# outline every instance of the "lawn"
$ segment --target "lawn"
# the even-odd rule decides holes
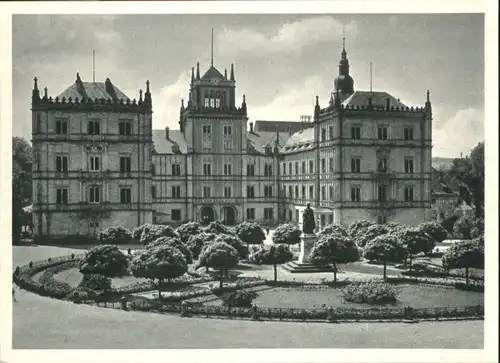
[[[369,308],[374,307],[374,305],[347,303],[343,301],[340,289],[329,288],[327,289],[312,289],[296,287],[290,288],[275,288],[259,291],[257,299],[253,302],[261,307],[302,308],[322,308],[330,306],[334,307],[345,308],[355,307],[358,308]],[[394,305],[384,305],[391,306],[401,307],[409,305],[415,308],[458,306],[456,307],[471,306],[479,304],[484,304],[484,294],[480,293],[436,287],[409,284],[407,285],[399,285],[400,290],[399,301]]]

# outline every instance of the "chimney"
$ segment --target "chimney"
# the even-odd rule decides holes
[[[254,134],[253,133],[253,122],[251,122],[249,123],[250,129],[250,133]]]
[[[117,99],[117,96],[114,88],[109,78],[106,78],[105,83],[105,89],[106,93],[112,97],[112,99]]]
[[[169,134],[169,127],[167,127],[169,126],[165,127],[165,136],[168,141],[170,139]]]
[[[460,152],[460,158],[463,158],[463,152]]]
[[[386,99],[386,109],[389,110],[390,108],[390,100],[388,96]]]

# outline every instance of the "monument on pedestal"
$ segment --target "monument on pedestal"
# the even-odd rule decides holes
[[[303,213],[303,223],[301,239],[301,248],[299,257],[297,261],[292,261],[282,266],[291,273],[310,272],[330,272],[334,269],[328,265],[324,265],[320,266],[312,264],[309,259],[310,252],[318,239],[314,232],[316,225],[313,211],[309,203]]]

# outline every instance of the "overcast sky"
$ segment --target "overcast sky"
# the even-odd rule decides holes
[[[177,128],[180,100],[187,97],[191,68],[199,60],[202,75],[210,65],[211,27],[215,28],[214,65],[222,72],[234,62],[238,104],[245,93],[250,120],[299,120],[300,115],[312,114],[315,94],[319,96],[321,106],[326,107],[337,71],[344,29],[355,90],[369,90],[369,62],[373,62],[373,90],[388,92],[408,105],[424,105],[426,89],[430,89],[434,113],[433,156],[454,157],[467,152],[484,138],[484,18],[482,14],[412,15],[365,15],[125,15],[121,16],[65,15],[14,15],[13,20],[13,135],[31,138],[30,100],[34,77],[38,76],[40,88],[48,87],[50,96],[54,97],[74,82],[78,71],[83,81],[92,81],[92,50],[96,50],[96,81],[104,81],[107,77],[131,98],[138,98],[139,89],[144,89],[146,80],[150,79],[153,102],[153,128]]]

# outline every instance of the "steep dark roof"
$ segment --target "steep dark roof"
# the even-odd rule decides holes
[[[106,92],[106,82],[80,82],[82,87],[80,89],[75,81],[73,84],[60,94],[58,96],[60,100],[62,97],[76,99],[89,98],[93,100],[97,98],[98,99],[112,100],[116,99],[120,100],[121,99],[126,100],[130,98],[114,85],[110,83],[108,84],[112,86],[111,93]]]
[[[314,128],[305,128],[307,129],[300,130],[289,137],[285,145],[285,147],[296,145],[311,143],[311,145],[314,141]]]
[[[254,130],[257,132],[272,132],[289,133],[293,133],[306,128],[312,127],[312,123],[308,123],[299,121],[273,121],[257,120],[254,124]]]
[[[345,106],[368,106],[370,96],[372,99],[372,106],[377,107],[386,107],[386,99],[389,98],[391,108],[392,107],[407,107],[403,103],[388,93],[386,92],[355,91],[355,92],[341,103]]]
[[[284,145],[290,134],[284,132],[280,133],[267,131],[262,131],[258,132],[258,133],[254,131],[253,133],[249,132],[247,134],[248,143],[249,148],[254,150],[260,153],[264,153],[266,146],[270,146],[273,150],[276,145],[276,137],[278,137],[278,147],[280,148]]]
[[[440,195],[447,195],[451,196],[453,195],[458,196],[459,194],[451,189],[447,184],[442,182],[439,177],[439,173],[433,166],[431,169],[431,189],[433,194]]]
[[[204,80],[216,79],[223,80],[225,79],[223,75],[213,66],[211,66],[207,71],[207,72],[200,78]]]
[[[187,153],[187,142],[185,138],[183,133],[179,130],[169,130],[169,140],[166,139],[166,130],[152,130],[152,138],[155,149],[158,154],[176,154],[180,153],[184,154]]]

